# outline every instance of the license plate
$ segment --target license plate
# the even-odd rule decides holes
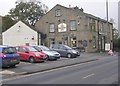
[[[11,60],[11,62],[16,62],[18,60]]]

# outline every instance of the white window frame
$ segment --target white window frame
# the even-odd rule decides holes
[[[55,15],[56,16],[58,17],[61,16],[61,11],[62,10],[58,9],[54,12],[56,12]]]
[[[53,33],[54,31],[55,33],[55,24],[54,23],[50,23],[49,26],[49,32]]]
[[[70,23],[70,30],[77,30],[77,24],[76,20],[71,20]]]

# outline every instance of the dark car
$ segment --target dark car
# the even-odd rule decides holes
[[[51,50],[47,47],[45,46],[40,45],[38,46],[31,46],[33,47],[40,52],[42,51],[43,52],[47,55],[49,61],[50,60],[55,60],[60,59],[60,54],[58,52]]]
[[[1,53],[0,58],[0,67],[14,67],[15,65],[20,63],[19,53],[18,55],[17,52],[17,51],[15,47],[8,46],[4,46],[0,45],[0,55]]]
[[[80,52],[76,50],[75,50],[70,47],[66,45],[60,44],[52,44],[50,47],[50,49],[52,49],[58,52],[58,54],[59,52],[62,57],[66,57],[70,58],[80,56]]]

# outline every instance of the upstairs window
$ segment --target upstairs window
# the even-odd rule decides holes
[[[93,33],[94,32],[96,31],[95,24],[91,23],[88,25],[90,25],[90,29]]]
[[[103,32],[104,28],[104,23],[101,22],[99,27],[99,31],[102,32]]]
[[[55,24],[53,23],[50,24],[50,30],[49,28],[50,31],[48,32],[55,32]]]
[[[72,20],[71,22],[70,20],[70,30],[77,30],[77,27],[76,20]]]
[[[56,17],[62,16],[61,15],[61,11],[62,10],[58,9],[56,11]]]

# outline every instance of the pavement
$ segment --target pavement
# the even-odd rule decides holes
[[[4,69],[2,71],[3,78],[8,77],[10,77],[18,75],[30,74],[40,72],[49,70],[63,67],[68,66],[74,65],[82,63],[90,62],[91,61],[95,61],[103,58],[108,57],[107,53],[81,53],[81,56],[76,58],[63,58],[59,59],[56,61],[47,61],[43,63],[32,63],[34,64],[27,62],[22,62],[14,68],[10,68]],[[9,72],[8,74],[6,73],[5,75],[5,72]],[[5,76],[6,75],[8,76]]]

